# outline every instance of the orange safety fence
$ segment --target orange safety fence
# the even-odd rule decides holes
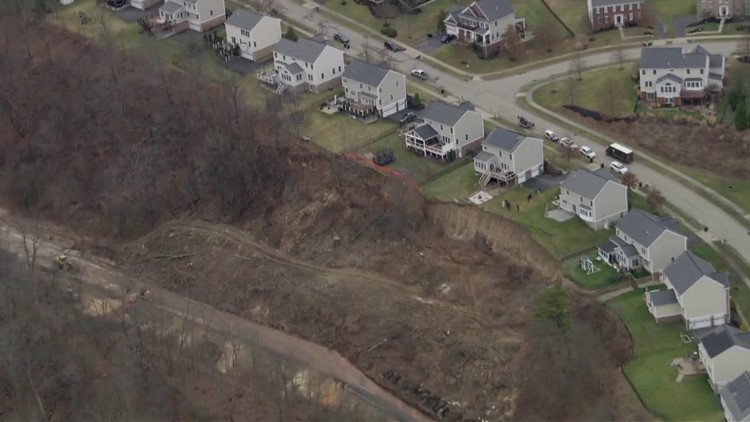
[[[419,192],[420,188],[419,185],[415,182],[407,175],[402,172],[377,164],[361,155],[351,152],[345,152],[344,157],[353,161],[358,162],[396,179],[400,181],[408,187]]]

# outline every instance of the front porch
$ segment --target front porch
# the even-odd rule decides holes
[[[634,246],[627,243],[615,236],[612,237],[597,247],[597,254],[601,260],[619,271],[632,271],[640,269],[642,266],[640,256]]]

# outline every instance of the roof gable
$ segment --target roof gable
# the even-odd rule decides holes
[[[613,180],[609,171],[603,172],[593,172],[587,169],[583,168],[570,173],[561,183],[561,187],[584,197],[593,200],[610,182],[620,184]]]
[[[343,74],[343,77],[349,79],[368,85],[377,87],[386,77],[391,70],[390,69],[387,64],[373,64],[355,59],[347,66]]]
[[[514,9],[508,0],[478,0],[473,3],[481,14],[484,18],[490,22],[497,20],[514,13]]]
[[[640,67],[647,69],[703,68],[707,66],[709,62],[709,54],[699,45],[691,49],[680,47],[645,47],[641,49]]]
[[[428,104],[420,114],[424,118],[435,122],[444,124],[449,126],[453,126],[469,111],[460,107],[439,101],[435,101]]]
[[[670,264],[664,270],[664,275],[669,281],[677,293],[682,295],[696,283],[700,279],[705,276],[722,285],[728,287],[723,281],[728,279],[720,279],[714,278],[717,273],[714,267],[708,262],[689,251],[686,251],[681,254]]]
[[[673,225],[674,220],[667,217],[660,217],[646,212],[639,209],[633,209],[615,225],[622,232],[644,247],[650,247],[660,236],[666,232],[671,232],[677,235],[685,237],[675,231]]]
[[[750,350],[750,332],[744,332],[735,327],[727,325],[722,325],[714,329],[701,336],[699,340],[703,346],[710,358],[714,358],[734,346],[737,346],[745,349]]]
[[[234,26],[242,29],[250,31],[262,21],[266,17],[262,15],[246,9],[238,9],[226,20],[226,25]]]
[[[310,63],[314,63],[320,56],[326,48],[333,48],[326,44],[307,39],[300,39],[296,42],[283,38],[274,47],[273,51],[284,55]]]
[[[736,421],[745,420],[750,414],[750,373],[746,371],[720,389],[719,393],[726,404],[726,406]]]

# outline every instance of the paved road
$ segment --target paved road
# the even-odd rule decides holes
[[[565,75],[570,68],[570,62],[561,62],[491,81],[465,80],[439,70],[427,62],[416,59],[421,53],[408,47],[404,52],[393,54],[393,66],[406,73],[414,68],[425,69],[432,77],[430,82],[436,89],[443,89],[452,94],[448,100],[462,99],[471,101],[481,109],[487,117],[499,116],[507,120],[514,120],[517,115],[527,114],[516,102],[517,96],[525,94],[518,91],[523,87],[537,81],[541,82],[559,75]],[[645,184],[659,188],[669,202],[708,228],[717,238],[726,240],[750,263],[750,235],[744,227],[715,204],[716,199],[708,194],[699,194],[676,181],[638,162],[638,151],[636,151],[636,162],[629,166]],[[293,0],[280,0],[284,5],[284,14],[290,19],[312,27],[319,27],[322,22],[327,36],[339,32],[346,34],[351,41],[351,49],[357,55],[368,49],[383,47],[380,39],[364,35],[327,18],[314,10],[315,5],[301,5]],[[711,51],[728,55],[736,50],[737,40],[703,42]],[[584,57],[586,67],[603,66],[614,63],[611,51]],[[604,148],[596,142],[583,136],[573,134],[578,145],[589,145],[598,153],[598,161],[605,162]],[[567,134],[571,132],[538,115],[534,119],[538,130],[551,129],[560,134]],[[639,48],[632,48],[625,51],[626,60],[634,60],[639,57]],[[664,45],[667,41],[658,39],[654,45]],[[675,40],[675,44],[679,43],[686,40]]]

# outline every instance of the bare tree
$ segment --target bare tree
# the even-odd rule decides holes
[[[639,181],[637,176],[632,172],[628,171],[630,172],[628,172],[621,176],[620,182],[630,190],[632,190],[637,186]]]
[[[600,103],[601,111],[607,110],[608,116],[615,117],[628,111],[625,110],[620,110],[622,103],[620,100],[624,94],[621,84],[613,78],[609,78],[605,83],[601,84],[599,88],[601,91],[598,96]]]
[[[562,151],[562,155],[566,160],[568,165],[570,165],[570,160],[579,156],[579,152],[576,149],[561,145]]]
[[[646,196],[647,203],[653,208],[658,210],[660,208],[666,203],[666,199],[658,188],[652,187],[648,189]]]
[[[623,63],[626,56],[625,50],[623,48],[622,40],[620,40],[617,45],[617,48],[613,54],[613,60],[617,62],[619,66],[619,69],[622,70],[624,65]]]
[[[278,0],[259,0],[259,6],[260,10],[265,14],[270,15],[275,15],[281,13],[284,9],[284,5]]]
[[[545,18],[538,28],[535,32],[535,38],[539,40],[545,48],[547,52],[552,52],[559,39],[559,27],[555,21],[554,23],[547,13],[545,14]]]
[[[566,85],[568,93],[569,104],[575,104],[575,100],[576,94],[575,96],[577,86],[577,82],[575,78],[575,72],[572,68],[567,72]]]
[[[576,51],[574,58],[570,61],[570,67],[575,73],[577,77],[577,81],[582,81],[582,73],[585,66],[585,60],[582,55],[581,51]]]
[[[524,51],[524,45],[518,34],[514,25],[508,25],[505,30],[503,34],[503,49],[508,57],[512,60],[516,60],[520,59]]]

